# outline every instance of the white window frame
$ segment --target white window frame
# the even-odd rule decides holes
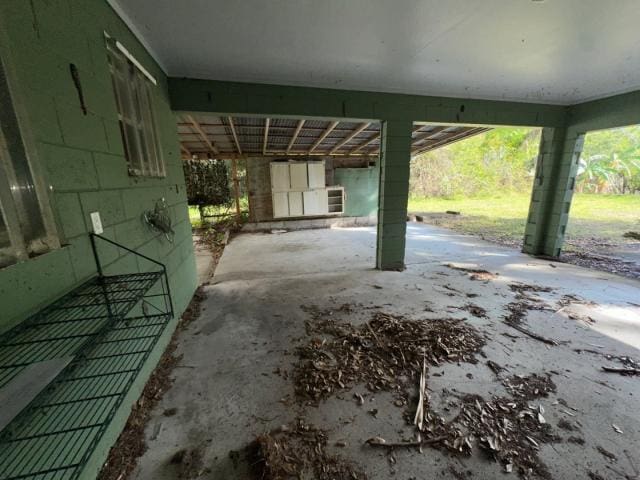
[[[0,93],[2,101],[0,106],[4,111],[0,119],[0,171],[0,214],[7,232],[9,245],[0,247],[0,269],[60,247],[60,243],[52,210],[49,201],[46,182],[39,169],[32,134],[28,127],[27,114],[20,102],[16,102],[16,82],[12,81],[14,74],[11,68],[11,53],[7,47],[6,36],[0,32]],[[15,195],[16,190],[26,190],[36,202],[37,210],[28,211],[22,200],[21,195]],[[27,233],[37,220],[43,231],[36,237],[28,239]],[[11,152],[7,142],[6,132],[11,132],[12,144],[18,147]],[[17,175],[14,169],[17,164],[24,170],[21,176]],[[29,173],[26,179],[24,172]]]
[[[130,176],[161,177],[166,177],[166,170],[158,138],[153,98],[154,93],[153,89],[157,84],[156,80],[122,44],[105,33],[110,72],[117,106],[119,123]]]

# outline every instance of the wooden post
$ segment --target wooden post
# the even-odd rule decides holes
[[[240,221],[241,213],[239,201],[239,184],[237,168],[237,158],[232,159],[232,175],[234,187],[234,191],[236,207],[236,217],[237,221]]]

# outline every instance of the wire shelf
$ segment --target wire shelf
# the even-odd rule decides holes
[[[173,315],[173,310],[166,271],[163,265],[124,247],[114,244],[163,268],[159,271],[103,276],[96,248],[96,259],[99,275],[64,296],[0,337],[0,388],[6,385],[30,365],[38,362],[65,357],[74,357],[70,362],[0,434],[0,480],[35,479],[73,480],[77,478],[103,435]],[[91,236],[108,242],[115,243],[103,237]]]

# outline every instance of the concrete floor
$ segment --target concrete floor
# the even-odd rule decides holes
[[[426,447],[423,454],[413,451],[396,451],[397,463],[391,466],[385,453],[362,445],[365,440],[376,435],[396,441],[406,429],[400,410],[385,393],[367,397],[368,404],[360,408],[352,398],[353,391],[366,392],[361,386],[306,410],[287,400],[293,397],[293,383],[274,373],[276,367],[290,370],[295,358],[293,348],[305,337],[303,321],[309,317],[300,307],[313,304],[325,309],[351,302],[418,319],[450,317],[464,318],[491,338],[483,350],[488,359],[508,368],[508,374],[529,374],[554,370],[558,393],[537,402],[545,406],[545,417],[563,439],[570,434],[554,426],[563,418],[581,426],[577,435],[585,439],[584,447],[565,442],[542,445],[540,455],[556,479],[585,479],[588,471],[597,472],[605,478],[638,478],[640,442],[640,377],[625,377],[600,371],[601,365],[617,365],[595,354],[574,352],[578,347],[640,358],[640,282],[564,264],[553,264],[526,256],[512,250],[428,225],[409,223],[405,272],[374,271],[375,228],[330,229],[272,234],[242,234],[233,239],[221,259],[203,305],[203,313],[181,337],[179,350],[184,356],[175,373],[175,382],[155,411],[146,432],[149,447],[131,478],[160,480],[176,478],[177,472],[169,459],[180,449],[200,449],[206,471],[200,479],[247,479],[242,459],[235,454],[260,434],[304,414],[310,422],[329,431],[331,450],[362,464],[371,479],[456,478],[447,468],[472,471],[475,479],[503,478],[501,467],[477,452],[470,458],[455,458]],[[505,305],[515,297],[507,285],[513,281],[554,287],[554,293],[539,294],[552,306],[563,294],[575,294],[595,304],[573,304],[559,312],[531,312],[526,323],[532,331],[569,343],[552,347],[520,334],[501,322]],[[506,393],[482,359],[478,364],[447,364],[429,371],[445,375],[429,377],[428,384],[436,406],[445,388],[489,397]],[[499,274],[490,282],[471,281],[465,273],[444,266],[450,262],[463,266],[480,267]],[[456,308],[468,303],[470,291],[480,295],[472,300],[488,311],[489,319],[478,319]],[[585,313],[596,321],[592,324],[567,318],[570,313]],[[600,446],[617,455],[618,461],[610,461],[595,449]],[[578,410],[573,415],[555,401],[559,397]],[[368,320],[371,310],[354,315],[353,322]],[[377,419],[366,413],[371,407],[379,409]],[[174,416],[163,416],[163,410],[177,408]],[[333,447],[336,440],[346,440],[345,448]],[[445,285],[464,294],[451,296]],[[628,459],[625,450],[637,459],[634,466]],[[617,433],[611,424],[619,425],[624,433]],[[501,333],[517,334],[515,340]],[[424,311],[428,305],[435,313]]]

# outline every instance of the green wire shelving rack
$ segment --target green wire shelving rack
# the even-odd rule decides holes
[[[70,363],[0,432],[0,480],[34,479],[43,480],[73,480],[79,476],[174,314],[166,268],[163,264],[100,235],[90,234],[98,275],[0,336],[0,388],[8,384],[30,365],[38,362],[72,356]],[[138,258],[138,265],[145,262],[153,267],[149,271],[112,275],[103,274],[98,241]]]

